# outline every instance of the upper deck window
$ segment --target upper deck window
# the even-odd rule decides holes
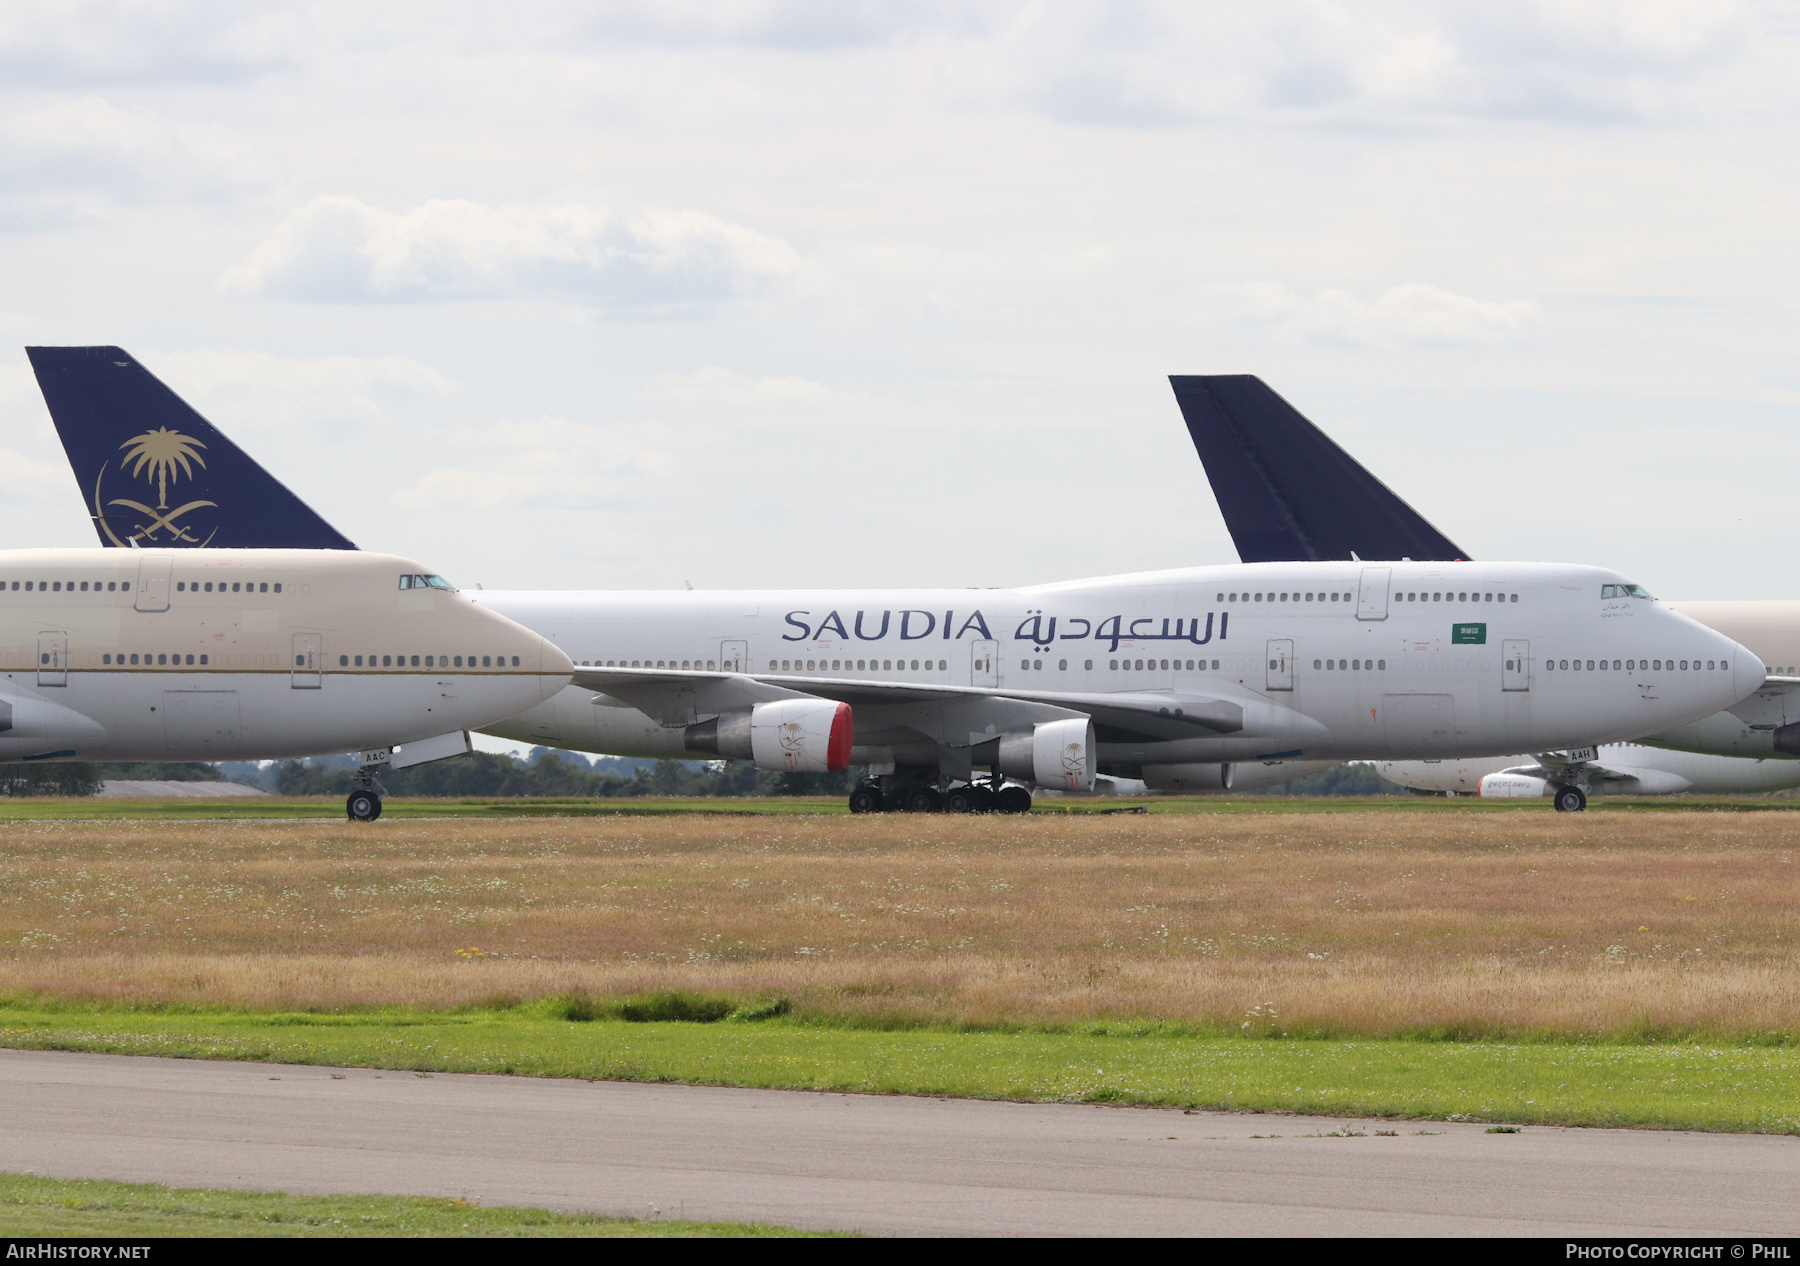
[[[403,590],[428,588],[453,591],[454,587],[441,576],[435,575],[404,574],[399,577],[399,589]]]
[[[1634,584],[1606,584],[1601,587],[1601,595],[1602,599],[1635,598],[1654,600],[1652,595],[1640,585]]]

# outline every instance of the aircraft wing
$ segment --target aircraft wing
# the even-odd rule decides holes
[[[922,714],[920,729],[946,735],[971,734],[1013,721],[1023,724],[1083,714],[1117,738],[1143,740],[1179,739],[1238,733],[1244,729],[1243,707],[1230,700],[1182,691],[1089,693],[852,680],[785,675],[579,667],[574,670],[574,684],[621,700],[668,725],[686,725],[707,717],[777,699],[814,696],[886,713],[913,711],[947,718],[933,725]]]
[[[1502,773],[1547,779],[1556,778],[1572,768],[1578,768],[1582,779],[1590,784],[1637,784],[1641,781],[1637,772],[1627,768],[1615,768],[1597,760],[1571,760],[1568,753],[1540,753],[1536,765],[1523,765],[1506,769]]]
[[[574,684],[639,710],[665,726],[678,727],[724,713],[743,710],[760,703],[805,696],[808,692],[765,684],[746,675],[723,672],[596,668],[576,667],[573,676]]]
[[[1752,729],[1761,730],[1776,729],[1800,720],[1800,677],[1785,677],[1769,676],[1756,692],[1727,710]]]

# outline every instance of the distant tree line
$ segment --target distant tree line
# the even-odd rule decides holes
[[[218,767],[208,763],[43,762],[39,763],[0,765],[0,793],[9,796],[43,796],[66,797],[96,795],[106,780],[200,781],[221,779]]]
[[[1260,790],[1251,794],[1267,796],[1336,796],[1411,795],[1419,793],[1383,778],[1372,763],[1354,762],[1336,766]]]
[[[578,753],[537,748],[524,760],[501,754],[477,752],[405,769],[377,771],[377,781],[392,796],[483,797],[625,798],[646,796],[721,797],[813,795],[846,795],[862,771],[858,768],[838,774],[777,773],[758,770],[747,762],[648,761],[607,758],[592,760]],[[267,788],[284,795],[346,795],[354,784],[355,765],[347,756],[283,762],[273,767]]]
[[[844,796],[866,771],[860,767],[838,774],[778,773],[758,770],[746,762],[705,762],[598,757],[539,747],[524,758],[480,751],[403,770],[379,772],[378,781],[394,796],[503,798],[518,797],[572,798]],[[182,781],[236,781],[282,795],[346,795],[354,785],[355,761],[347,755],[261,764],[254,762],[114,763],[48,762],[0,766],[0,792],[8,796],[85,796],[97,794],[107,780]],[[1413,794],[1377,775],[1373,764],[1355,763],[1335,767],[1252,793],[1269,796],[1340,796]]]

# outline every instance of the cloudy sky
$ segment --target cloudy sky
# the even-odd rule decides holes
[[[413,554],[459,582],[496,588],[1012,583],[1235,559],[1165,380],[1170,372],[1259,373],[1477,557],[1580,560],[1617,566],[1670,597],[1800,597],[1790,553],[1800,458],[1799,10],[1716,0],[1174,3],[927,2],[211,3],[8,5],[0,16],[0,489],[11,546],[94,542],[21,348],[28,343],[121,343],[361,545]]]

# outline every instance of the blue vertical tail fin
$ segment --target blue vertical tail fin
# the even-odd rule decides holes
[[[26,351],[103,546],[356,549],[353,544],[121,348],[103,347],[28,347]]]
[[[1469,556],[1258,378],[1250,375],[1170,376],[1174,392],[1240,557],[1245,562],[1398,559],[1453,561]]]

